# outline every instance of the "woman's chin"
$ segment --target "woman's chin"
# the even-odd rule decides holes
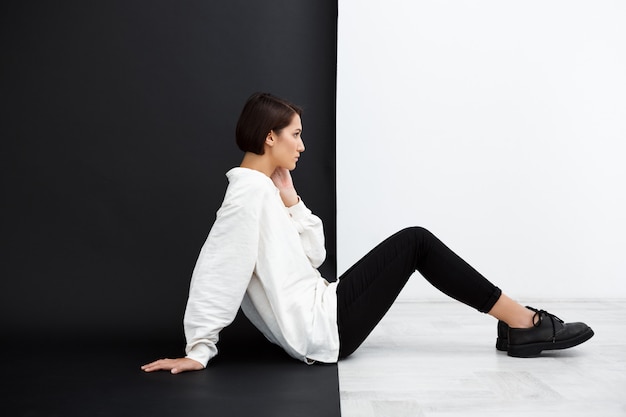
[[[296,168],[297,164],[297,161],[293,161],[295,162],[287,163],[287,162],[278,166],[280,168],[286,169],[290,171],[292,171]]]

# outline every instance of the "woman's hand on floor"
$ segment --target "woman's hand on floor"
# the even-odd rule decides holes
[[[165,370],[169,371],[173,374],[176,374],[188,371],[195,371],[204,369],[203,365],[199,362],[192,359],[186,358],[169,359],[164,358],[142,366],[141,369],[146,372],[151,372]]]

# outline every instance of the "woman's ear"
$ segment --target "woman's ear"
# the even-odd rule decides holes
[[[273,131],[270,131],[266,137],[265,144],[271,147],[272,146],[273,146],[275,142],[273,134]]]

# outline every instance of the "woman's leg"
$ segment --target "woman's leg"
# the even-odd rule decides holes
[[[388,310],[411,275],[417,270],[434,286],[451,297],[501,320],[498,324],[498,349],[507,351],[510,356],[526,357],[535,356],[545,350],[566,349],[582,343],[594,336],[593,330],[583,322],[566,323],[554,315],[543,310],[525,308],[505,295],[495,286],[443,244],[439,239],[423,228],[415,227],[402,230],[381,243],[340,277],[337,289],[337,308],[340,345],[339,358],[347,357],[357,349]]]
[[[341,276],[337,287],[339,336],[340,340],[340,357],[346,357],[356,350],[386,313],[411,275],[417,270],[434,286],[451,297],[485,313],[490,312],[500,299],[501,291],[453,252],[431,233],[424,228],[415,227],[402,230],[387,239],[375,248]]]

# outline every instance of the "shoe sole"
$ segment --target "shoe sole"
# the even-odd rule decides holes
[[[522,358],[538,356],[543,350],[557,350],[570,348],[578,345],[590,339],[594,334],[593,330],[590,327],[587,331],[573,338],[567,340],[556,342],[546,342],[518,345],[508,345],[508,355],[514,357],[518,357]]]

